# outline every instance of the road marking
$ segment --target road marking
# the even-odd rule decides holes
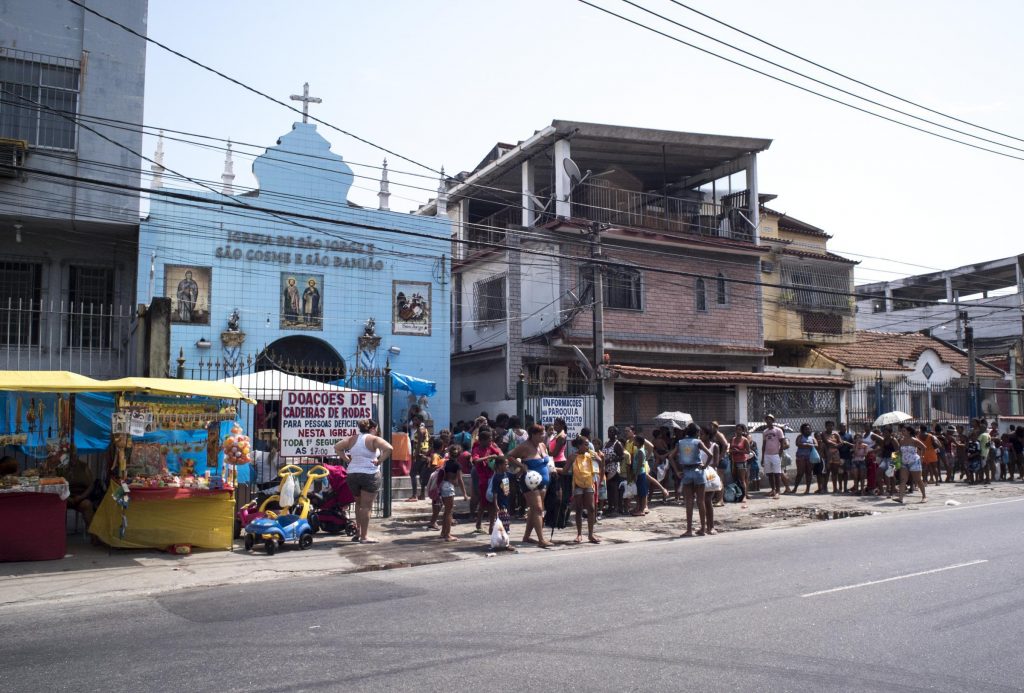
[[[863,587],[920,576],[986,563],[988,559],[980,559],[964,563],[961,563],[939,568],[902,575],[892,577],[879,580],[871,581],[824,590],[801,595],[804,598],[816,596]]]

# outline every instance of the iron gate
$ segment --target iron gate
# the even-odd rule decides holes
[[[250,433],[257,451],[268,453],[279,448],[280,420],[280,390],[287,389],[326,391],[337,385],[371,393],[374,397],[375,420],[379,420],[381,437],[390,441],[392,437],[392,394],[390,368],[345,370],[344,366],[325,363],[295,361],[277,357],[273,352],[265,350],[255,356],[239,357],[230,362],[217,359],[201,360],[194,366],[188,366],[181,355],[177,360],[175,372],[178,378],[201,380],[244,380],[243,392],[257,401],[256,405],[243,404],[239,409],[239,418],[246,431]],[[390,517],[392,505],[392,466],[389,460],[382,468],[383,483],[374,506],[375,517]],[[249,487],[239,487],[239,502],[246,502],[255,482],[251,481]],[[318,459],[300,458],[302,467],[318,463]],[[281,387],[282,383],[299,387]],[[323,461],[334,462],[338,460],[328,458]]]

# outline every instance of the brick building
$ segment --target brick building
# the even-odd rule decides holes
[[[603,417],[591,411],[590,422],[650,424],[654,414],[667,409],[686,411],[698,420],[732,422],[746,418],[746,386],[768,357],[762,326],[761,262],[770,250],[760,241],[756,154],[769,148],[770,140],[653,130],[557,120],[519,144],[497,144],[474,170],[457,174],[439,199],[420,208],[419,214],[447,213],[453,223],[453,295],[452,418],[467,418],[481,411],[514,413],[520,372],[535,386],[530,393],[594,395],[603,404]],[[824,376],[807,383],[798,376],[759,373],[754,380],[763,386],[840,386],[840,379]],[[593,309],[601,303],[604,351],[595,359]],[[604,290],[596,294],[594,276],[599,270]],[[701,380],[693,373],[715,372],[715,377]],[[603,362],[595,378],[594,361]]]

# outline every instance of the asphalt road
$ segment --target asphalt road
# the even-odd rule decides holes
[[[696,689],[710,691],[1021,691],[1024,687],[1022,498],[992,503],[823,522],[796,528],[740,532],[710,537],[517,555],[383,572],[208,589],[126,601],[16,608],[0,611],[0,691],[105,691],[479,690],[610,691]]]

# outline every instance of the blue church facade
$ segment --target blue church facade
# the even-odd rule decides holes
[[[448,424],[450,371],[449,220],[351,206],[346,198],[354,177],[350,168],[311,124],[299,122],[252,163],[259,190],[238,195],[188,191],[188,200],[155,193],[139,234],[138,301],[164,296],[171,299],[171,361],[182,352],[187,364],[220,360],[225,377],[235,374],[247,358],[273,355],[293,361],[339,364],[350,374],[359,369],[383,368],[387,358],[396,372],[436,382],[436,393],[429,401],[429,411],[438,417],[437,425]],[[395,416],[408,406],[400,392],[395,395]]]

